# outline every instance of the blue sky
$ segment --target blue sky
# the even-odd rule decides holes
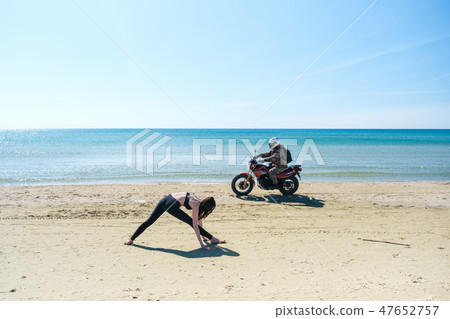
[[[213,127],[304,128],[450,128],[450,2],[435,0],[380,0],[284,95],[264,113],[271,104],[372,4],[374,0],[262,1],[78,1],[88,14],[116,40],[129,56],[72,1],[18,1],[0,1],[0,129],[37,128],[209,128]],[[164,92],[148,75],[164,88]]]

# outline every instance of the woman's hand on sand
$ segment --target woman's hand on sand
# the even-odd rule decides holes
[[[211,250],[211,247],[206,245],[202,245],[201,248],[205,250]]]
[[[226,243],[226,240],[224,239],[222,240],[218,238],[214,237],[212,237],[211,242],[211,244],[217,244]]]
[[[133,244],[133,240],[129,239],[123,244],[126,245],[132,245]]]

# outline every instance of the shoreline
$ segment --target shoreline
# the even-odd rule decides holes
[[[162,185],[179,184],[188,185],[192,184],[203,185],[222,185],[231,183],[232,177],[229,181],[217,182],[197,182],[193,183],[187,182],[175,182],[171,181],[167,182],[160,182],[160,181],[140,183],[119,183],[115,182],[111,183],[84,183],[76,184],[72,183],[62,184],[41,184],[19,185],[4,185],[0,184],[0,188],[5,187],[57,187],[64,186],[62,187],[71,186],[75,187],[78,186],[120,186],[147,185],[147,186],[156,185]],[[450,179],[448,180],[418,180],[410,181],[406,180],[392,181],[370,181],[368,180],[360,181],[308,181],[300,180],[300,185],[307,183],[310,184],[330,183],[334,183],[338,184],[342,183],[347,184],[345,183],[354,184],[359,183],[366,184],[375,184],[382,183],[386,184],[393,183],[393,184],[404,183],[450,183]]]
[[[0,252],[0,273],[9,275],[0,277],[0,300],[192,300],[261,300],[450,300],[449,266],[450,258],[450,182],[302,182],[296,195],[284,197],[278,190],[268,192],[255,188],[250,195],[239,198],[233,195],[229,183],[188,185],[180,183],[93,185],[1,186],[0,209],[2,245]],[[168,193],[187,190],[202,197],[215,196],[217,208],[205,221],[205,228],[214,235],[228,240],[227,244],[214,246],[211,251],[202,251],[192,229],[166,213],[129,247],[122,244],[148,216],[158,201]]]

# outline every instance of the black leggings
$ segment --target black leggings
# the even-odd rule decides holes
[[[180,209],[180,205],[179,201],[175,199],[172,195],[168,195],[161,199],[158,203],[149,218],[144,222],[140,225],[131,238],[131,240],[135,240],[144,230],[150,226],[166,211],[173,216],[182,221],[193,227],[193,222],[191,217]],[[213,236],[201,227],[199,225],[200,234],[208,239],[212,239]]]

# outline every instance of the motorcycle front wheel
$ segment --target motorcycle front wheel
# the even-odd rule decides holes
[[[235,176],[232,181],[231,183],[231,187],[234,193],[239,196],[243,196],[247,195],[252,191],[254,184],[253,179],[249,178],[247,182],[248,175],[244,174],[240,174],[236,176]]]
[[[298,179],[294,176],[293,176],[281,180],[278,185],[279,189],[283,195],[291,195],[295,193],[298,189],[299,185]]]

